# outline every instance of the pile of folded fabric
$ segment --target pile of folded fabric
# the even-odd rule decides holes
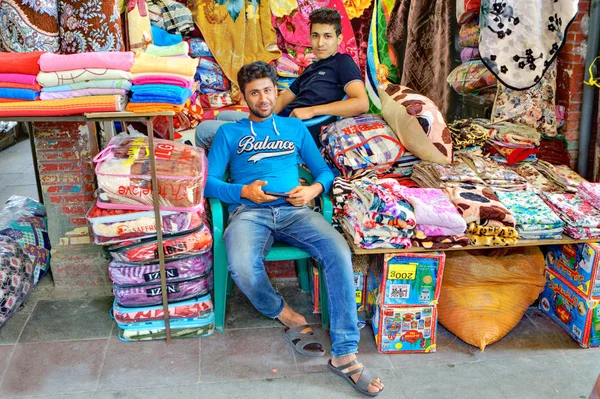
[[[412,175],[414,166],[421,162],[420,158],[416,157],[411,152],[405,151],[403,155],[393,164],[387,172],[383,173],[383,177],[391,177],[396,178],[409,177]]]
[[[283,53],[281,57],[276,61],[276,69],[278,77],[277,84],[278,91],[281,92],[287,89],[300,74],[303,69],[299,65],[294,62],[288,54]]]
[[[448,198],[443,190],[427,188],[403,188],[402,193],[413,208],[417,224],[415,229],[415,233],[412,239],[412,244],[417,247],[432,248],[432,249],[441,248],[463,247],[469,244],[468,237],[465,235],[466,223],[454,205]]]
[[[580,184],[577,194],[582,200],[589,202],[593,206],[598,209],[600,209],[600,183],[590,183],[585,181]]]
[[[344,206],[350,198],[354,188],[353,181],[356,180],[368,180],[372,181],[378,179],[375,170],[365,170],[349,178],[345,178],[341,176],[335,176],[332,186],[332,195],[333,215],[332,226],[341,231],[342,220],[344,213]]]
[[[448,125],[452,138],[453,150],[459,150],[471,147],[481,147],[485,144],[489,137],[490,129],[483,126],[479,119],[459,119],[461,120],[456,120]]]
[[[558,165],[556,166],[546,161],[538,160],[534,165],[536,169],[542,173],[549,181],[561,188],[568,193],[573,193],[577,192],[580,185],[585,179],[565,165]]]
[[[507,191],[521,191],[527,189],[527,181],[514,171],[504,167],[488,157],[484,157],[471,154],[460,154],[459,157],[474,170],[477,174],[485,183],[487,185],[494,188],[494,190]]]
[[[496,123],[489,123],[485,126],[492,129],[488,140],[490,153],[495,161],[501,164],[511,165],[522,162],[532,162],[536,160],[539,152],[538,148],[540,144],[541,134],[535,129],[525,125],[506,122],[498,122]]]
[[[518,237],[515,218],[501,202],[491,189],[487,187],[461,183],[456,185],[449,186],[444,189],[448,197],[453,203],[467,224],[467,235],[472,245],[483,246],[506,246],[516,244]]]
[[[161,57],[139,52],[135,56],[135,61],[131,69],[133,85],[131,89],[133,93],[126,111],[142,113],[168,111],[180,112],[192,94],[191,89],[194,75],[199,61],[188,57],[183,58],[173,57]]]
[[[563,221],[554,213],[538,195],[532,191],[508,192],[496,191],[495,193],[504,206],[510,211],[515,218],[517,225],[516,227],[519,234],[519,238],[532,240],[549,239],[561,239],[564,226]]]
[[[600,211],[591,204],[575,194],[544,193],[540,195],[553,211],[557,215],[565,222],[564,232],[572,238],[577,239],[600,238]]]
[[[365,249],[382,248],[410,248],[412,244],[410,239],[413,235],[416,222],[412,208],[408,202],[402,195],[402,186],[393,179],[381,179],[379,180],[354,180],[353,185],[353,190],[350,196],[350,200],[344,205],[344,216],[342,220],[342,225],[347,234],[353,239],[355,245]]]
[[[37,77],[38,83],[43,86],[40,96],[40,100],[48,100],[71,99],[81,97],[83,101],[92,96],[110,96],[115,95],[127,97],[131,86],[129,80],[131,76],[129,71],[133,65],[134,52],[88,52],[78,54],[64,55],[49,53],[42,54],[39,61],[41,71]]]
[[[43,52],[19,53],[12,53],[0,52],[0,103],[39,100],[41,86],[36,82],[36,77],[40,70],[39,65],[39,59]]]
[[[461,159],[457,157],[453,163],[449,165],[443,165],[426,161],[414,165],[411,179],[417,183],[422,187],[437,188],[442,188],[451,185],[465,183],[484,186],[484,182],[470,166]]]
[[[514,171],[527,180],[528,184],[535,193],[539,194],[543,192],[548,192],[563,193],[565,190],[550,181],[540,172],[533,166],[528,163],[524,163],[514,166],[513,169]]]

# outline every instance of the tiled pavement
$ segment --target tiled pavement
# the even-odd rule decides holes
[[[268,398],[337,398],[360,397],[341,379],[326,371],[326,358],[306,358],[296,353],[283,341],[281,324],[257,313],[238,290],[229,298],[226,331],[201,339],[181,339],[168,346],[164,341],[125,344],[117,339],[115,325],[108,315],[112,298],[58,290],[53,287],[51,277],[47,276],[13,317],[0,330],[0,398],[25,397],[66,398]],[[370,327],[363,328],[359,357],[365,364],[380,375],[386,386],[381,398],[587,398],[600,371],[600,350],[583,350],[560,328],[534,308],[530,308],[518,326],[502,340],[490,346],[482,353],[439,326],[436,353],[423,355],[384,355],[377,353]],[[4,201],[12,192],[36,197],[27,142],[22,142],[0,153],[0,202]],[[292,284],[278,287],[291,306],[308,316],[309,322],[316,325],[320,319],[310,313],[309,296]],[[327,334],[316,328],[326,342]]]

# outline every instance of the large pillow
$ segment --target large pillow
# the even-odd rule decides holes
[[[492,113],[492,121],[494,122],[499,120],[508,121],[519,124],[523,124],[534,128],[539,132],[547,135],[553,137],[557,135],[557,127],[555,105],[556,81],[556,67],[554,63],[547,71],[535,86],[529,89],[521,91],[511,89],[498,82],[498,89]]]
[[[406,149],[419,158],[425,161],[429,161],[441,164],[447,164],[452,162],[452,141],[450,132],[442,115],[435,104],[428,98],[419,94],[407,87],[394,84],[384,84],[377,87],[382,106],[382,115]]]

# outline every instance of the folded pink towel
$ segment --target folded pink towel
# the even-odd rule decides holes
[[[37,85],[36,79],[36,75],[19,74],[9,73],[0,73],[0,82],[16,83],[33,85]]]
[[[184,88],[191,88],[193,81],[172,76],[156,75],[152,76],[146,76],[134,78],[131,83],[135,85],[156,84],[167,84],[176,86]]]
[[[43,92],[39,95],[41,100],[54,100],[88,96],[109,95],[126,95],[128,91],[123,89],[113,89],[93,88],[88,89],[83,89],[60,92]]]
[[[44,72],[50,72],[65,71],[77,69],[102,68],[128,71],[132,68],[134,61],[134,52],[87,52],[85,53],[63,55],[51,53],[45,53],[39,58],[40,70]]]

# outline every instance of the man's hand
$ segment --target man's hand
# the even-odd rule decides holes
[[[291,112],[289,116],[298,118],[302,120],[312,119],[315,115],[315,111],[314,113],[313,107],[306,107],[304,108],[296,108]]]
[[[260,204],[277,200],[278,198],[264,193],[261,187],[267,185],[266,181],[257,180],[252,183],[248,185],[243,186],[241,194],[241,197],[249,200],[255,203]]]
[[[316,183],[310,186],[298,186],[293,189],[289,193],[289,198],[286,198],[288,202],[295,206],[304,206],[323,192],[323,188],[320,183]]]

